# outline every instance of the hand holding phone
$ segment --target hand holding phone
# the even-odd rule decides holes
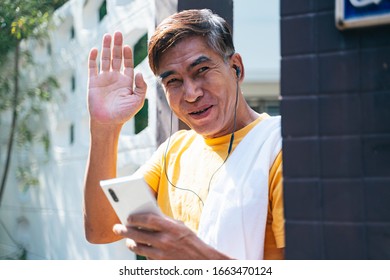
[[[162,215],[162,211],[158,208],[156,200],[152,194],[149,187],[143,178],[138,176],[125,176],[127,177],[122,177],[101,181],[100,184],[104,193],[111,204],[122,224],[126,225],[128,216],[132,214],[149,213],[153,213],[158,215]]]

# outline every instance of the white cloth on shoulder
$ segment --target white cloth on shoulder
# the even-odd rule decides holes
[[[277,116],[264,119],[251,130],[237,146],[224,165],[220,168],[216,183],[212,185],[204,206],[200,220],[198,235],[203,241],[221,252],[233,258],[240,259],[263,259],[265,230],[267,218],[268,205],[269,171],[277,155],[281,150],[282,143],[281,130],[281,117]]]

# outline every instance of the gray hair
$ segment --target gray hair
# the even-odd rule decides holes
[[[165,19],[157,28],[150,41],[148,50],[149,64],[154,74],[157,74],[160,59],[162,54],[181,40],[187,38],[194,36],[200,36],[204,37],[208,46],[221,56],[224,61],[226,62],[228,58],[232,56],[235,52],[233,41],[231,28],[225,20],[216,14],[207,9],[196,10],[192,9],[173,14],[173,15]]]

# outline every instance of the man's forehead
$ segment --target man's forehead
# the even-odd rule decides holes
[[[171,62],[173,64],[177,61],[185,67],[196,62],[202,56],[209,58],[211,60],[216,60],[220,55],[212,48],[208,44],[206,39],[202,36],[191,36],[189,37],[180,39],[168,48],[164,50],[164,52],[160,54],[158,61],[158,68],[157,73],[172,70],[170,66]]]
[[[193,61],[190,65],[190,67],[194,67],[204,62],[208,62],[212,60],[211,59],[209,56],[205,55],[201,55]]]
[[[194,57],[193,59],[189,61],[188,65],[186,66],[186,70],[189,71],[198,65],[203,63],[206,62],[212,62],[212,58],[209,56],[207,55],[201,54],[197,57]],[[163,79],[170,75],[174,74],[177,72],[173,69],[169,69],[165,71],[164,71],[160,74],[159,75],[160,79]],[[164,68],[164,66],[161,66],[161,68]],[[166,67],[169,68],[169,67],[170,66]]]

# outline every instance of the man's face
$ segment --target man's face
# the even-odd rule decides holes
[[[206,138],[212,138],[222,136],[232,132],[234,124],[234,111],[236,94],[237,78],[230,62],[225,62],[220,55],[211,49],[202,37],[192,37],[184,39],[164,53],[160,61],[158,72],[163,84],[168,102],[171,108],[176,115],[191,128]]]

